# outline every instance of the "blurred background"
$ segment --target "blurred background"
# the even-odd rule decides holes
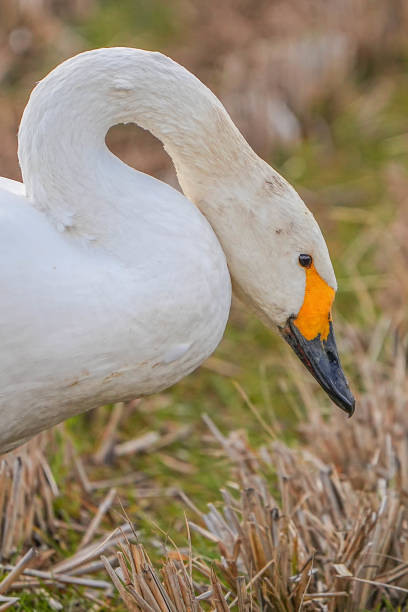
[[[406,338],[408,281],[408,2],[399,0],[196,0],[0,0],[0,175],[20,180],[16,151],[18,123],[32,87],[55,65],[80,51],[103,46],[129,46],[162,51],[189,69],[217,94],[252,147],[293,184],[317,218],[328,243],[339,285],[334,312],[338,342],[344,365],[356,395],[366,392],[368,383],[357,362],[367,354],[377,361],[385,351],[379,337],[395,345]],[[177,539],[184,522],[174,490],[182,487],[200,508],[213,499],[230,473],[228,462],[212,444],[200,415],[208,412],[223,432],[242,427],[254,447],[262,443],[267,433],[254,413],[291,445],[300,443],[299,425],[306,419],[305,404],[316,406],[325,415],[337,410],[291,356],[284,343],[235,301],[228,329],[216,354],[199,370],[167,392],[116,409],[115,443],[122,443],[156,431],[175,440],[160,451],[107,454],[99,454],[101,441],[111,420],[111,406],[71,420],[64,431],[91,480],[113,479],[136,473],[141,477],[138,494],[129,486],[118,490],[127,511],[140,529],[151,532],[151,520]],[[123,161],[178,187],[172,163],[156,139],[135,126],[117,126],[108,132],[108,145]],[[80,482],[72,476],[70,463],[58,448],[48,457],[63,494],[55,501],[55,511],[79,522],[88,520],[93,506],[85,503]],[[58,554],[66,555],[76,548],[79,534],[59,535]],[[140,486],[157,494],[142,496]]]

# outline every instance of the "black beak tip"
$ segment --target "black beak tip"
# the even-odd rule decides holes
[[[355,401],[354,397],[353,397],[350,392],[350,396],[347,398],[341,398],[341,400],[337,402],[336,402],[339,406],[341,408],[345,411],[348,416],[348,419],[352,417],[355,411]]]
[[[353,397],[353,399],[349,406],[348,411],[348,416],[350,419],[353,415],[355,411],[355,400]]]
[[[352,417],[355,411],[355,399],[350,390],[345,379],[344,379],[342,375],[340,384],[337,384],[335,388],[326,386],[325,384],[322,385],[333,402],[347,414],[348,418]]]

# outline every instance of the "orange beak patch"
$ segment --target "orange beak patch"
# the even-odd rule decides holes
[[[306,283],[304,299],[302,306],[294,323],[303,336],[307,340],[312,340],[320,334],[320,340],[327,340],[330,331],[331,309],[335,295],[335,291],[320,277],[313,264],[310,267],[305,269],[306,277]]]

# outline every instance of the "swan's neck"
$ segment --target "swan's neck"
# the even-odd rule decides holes
[[[218,99],[192,74],[168,58],[159,54],[130,49],[119,48],[96,50],[79,55],[58,66],[34,90],[23,116],[19,134],[19,157],[28,196],[35,206],[46,212],[59,228],[98,239],[102,237],[104,228],[111,232],[110,222],[117,218],[128,224],[133,214],[135,221],[141,212],[133,209],[132,190],[137,201],[141,199],[138,190],[138,174],[117,160],[106,148],[105,137],[111,125],[133,122],[150,131],[161,140],[174,162],[182,186],[189,197],[198,203],[211,185],[226,181],[231,182],[260,161],[236,128]]]

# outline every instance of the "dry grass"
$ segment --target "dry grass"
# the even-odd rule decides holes
[[[359,359],[359,373],[367,390],[360,399],[357,415],[350,422],[335,414],[326,421],[313,403],[308,406],[309,423],[302,427],[305,443],[298,449],[291,449],[278,439],[257,450],[251,448],[243,432],[233,432],[226,438],[207,415],[205,419],[214,437],[232,463],[235,476],[221,492],[223,503],[208,503],[208,512],[202,514],[187,498],[188,514],[195,513],[194,520],[189,521],[189,529],[207,539],[215,547],[212,565],[200,555],[199,540],[193,550],[172,551],[164,561],[160,577],[139,545],[124,543],[118,555],[119,568],[116,574],[106,561],[108,570],[128,610],[201,610],[207,600],[215,611],[234,609],[245,611],[277,610],[281,611],[314,610],[346,611],[386,609],[384,605],[405,606],[408,601],[408,442],[406,419],[408,390],[405,350],[400,344],[391,362],[380,365],[355,344]],[[384,332],[378,327],[369,347],[381,349]],[[307,385],[303,384],[303,397],[308,395]]]
[[[55,520],[53,508],[53,498],[58,495],[58,488],[46,459],[45,452],[53,436],[52,432],[44,432],[14,452],[0,458],[0,560],[7,559],[18,550],[22,543],[33,543],[34,537],[39,544],[41,531],[52,533],[55,529]]]
[[[99,610],[113,594],[111,584],[98,577],[106,561],[116,564],[115,546],[127,536],[135,533],[127,522],[114,529],[105,526],[116,523],[112,509],[118,506],[117,487],[133,486],[132,492],[141,499],[176,495],[174,490],[154,487],[138,472],[105,480],[91,481],[87,473],[90,464],[98,465],[110,458],[149,452],[157,452],[189,434],[191,428],[183,427],[160,433],[152,432],[121,444],[116,438],[116,431],[121,420],[137,405],[137,401],[125,406],[119,403],[114,407],[94,455],[86,464],[76,450],[69,435],[63,426],[41,434],[20,448],[0,458],[0,612],[17,603],[19,592],[38,593],[54,609],[60,609],[58,600],[53,599],[51,592],[59,593],[70,587],[84,587],[83,596]],[[59,492],[46,458],[55,454],[57,447],[62,456],[63,468],[70,476],[65,485],[79,484],[80,492],[71,490],[72,501],[81,505],[80,520],[65,515],[65,520],[55,514],[53,504]],[[70,532],[77,532],[76,552],[63,560],[56,550],[57,542],[65,549]],[[22,548],[28,551],[19,558]],[[103,562],[100,555],[108,555]]]

